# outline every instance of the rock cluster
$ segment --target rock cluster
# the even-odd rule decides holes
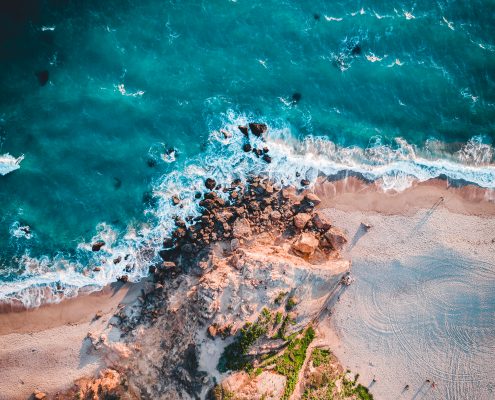
[[[220,188],[212,178],[206,179],[205,185],[209,190],[197,200],[202,210],[201,215],[185,221],[176,216],[175,222],[176,227],[171,236],[164,239],[163,244],[164,248],[160,252],[163,263],[153,266],[150,271],[155,274],[159,281],[177,276],[186,266],[188,260],[195,257],[213,243],[223,242],[227,251],[232,251],[254,236],[267,231],[277,231],[285,237],[294,240],[292,248],[295,254],[305,257],[310,257],[318,250],[328,255],[338,256],[339,252],[348,240],[344,232],[333,226],[330,220],[321,211],[315,211],[315,206],[322,202],[315,194],[308,191],[299,192],[293,187],[280,188],[265,178],[253,175],[246,183],[236,180],[227,187]]]

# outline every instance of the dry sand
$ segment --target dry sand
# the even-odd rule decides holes
[[[127,304],[134,302],[140,291],[140,285],[117,284],[100,291],[36,309],[12,312],[3,312],[0,316],[0,400],[27,399],[36,389],[51,394],[71,386],[75,379],[95,374],[105,363],[96,352],[91,351],[91,343],[86,338],[88,331],[98,335],[105,330],[110,319],[120,303]],[[95,321],[95,313],[102,311],[102,317]]]
[[[473,187],[448,188],[445,181],[428,182],[399,194],[384,194],[353,179],[346,182],[324,183],[318,193],[325,193],[325,207],[332,207],[326,211],[338,226],[344,227],[349,233],[350,241],[347,251],[353,262],[352,272],[356,280],[341,297],[333,309],[331,320],[323,322],[320,328],[332,328],[336,334],[333,345],[334,351],[344,366],[360,374],[360,382],[369,387],[376,399],[491,399],[495,398],[495,270],[495,206],[492,192]],[[362,227],[362,221],[373,226],[367,231]]]
[[[323,201],[320,208],[325,208],[337,225],[346,228],[350,235],[348,252],[353,261],[353,272],[357,280],[341,297],[330,317],[323,320],[318,329],[345,366],[361,374],[361,382],[369,386],[378,399],[446,399],[482,399],[495,397],[495,374],[492,367],[495,363],[495,290],[495,193],[473,187],[449,188],[446,181],[436,180],[416,185],[402,193],[381,193],[375,185],[367,185],[354,177],[335,182],[320,182],[316,191]],[[105,362],[90,350],[87,332],[101,333],[119,303],[133,303],[140,290],[139,285],[126,286],[118,290],[107,288],[103,291],[33,310],[0,314],[0,399],[26,399],[36,388],[52,394],[71,385],[75,379],[95,373]],[[360,222],[370,223],[373,227],[366,233]],[[434,380],[438,386],[433,389],[424,379]],[[95,322],[94,317],[100,309],[104,316]],[[408,391],[403,390],[405,384],[411,385]]]

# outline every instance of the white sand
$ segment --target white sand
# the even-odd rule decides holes
[[[461,197],[470,195],[468,191],[445,190],[437,186],[424,191],[414,190],[396,197],[363,190],[360,194],[330,196],[325,200],[336,208],[327,210],[337,225],[347,228],[350,237],[349,254],[353,261],[352,271],[357,281],[347,289],[335,307],[329,325],[335,329],[339,344],[333,349],[343,365],[360,374],[360,382],[369,387],[377,399],[495,399],[495,271],[495,218],[492,213],[495,204]],[[395,208],[402,200],[409,203],[403,214]],[[360,227],[361,222],[371,223],[372,227],[367,233]],[[445,201],[432,208],[439,196],[443,196]],[[424,380],[435,382],[435,388]],[[406,384],[410,385],[409,390],[403,390]],[[429,203],[431,208],[424,208]]]
[[[60,390],[69,388],[76,379],[94,374],[104,365],[104,361],[92,349],[91,343],[86,337],[89,331],[97,335],[107,329],[108,321],[114,313],[119,303],[127,304],[134,302],[140,289],[140,285],[126,285],[118,290],[107,287],[103,291],[81,296],[60,303],[26,311],[0,314],[0,400],[26,399],[37,389],[51,395]],[[103,316],[98,320],[94,320],[95,313],[102,310]]]

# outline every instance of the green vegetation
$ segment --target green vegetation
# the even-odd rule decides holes
[[[303,397],[304,400],[352,399],[353,400],[373,400],[373,396],[369,392],[367,388],[357,382],[360,374],[356,374],[353,380],[348,379],[349,370],[343,372],[342,369],[335,358],[329,350],[316,348],[312,351],[311,360],[314,368],[306,381]],[[337,385],[336,381],[341,383]]]
[[[276,314],[275,321],[276,325],[280,324],[282,322],[283,318],[283,314],[281,312],[277,312]]]
[[[302,338],[293,340],[282,355],[282,356],[277,359],[275,370],[282,375],[286,376],[287,380],[284,393],[282,400],[288,400],[295,388],[299,373],[306,357],[306,352],[309,345],[316,335],[312,327],[309,327]]]
[[[273,338],[276,339],[281,339],[290,341],[292,339],[285,336],[287,329],[288,324],[293,324],[296,322],[288,315],[287,314],[283,320],[282,324]]]
[[[287,294],[287,292],[281,291],[277,296],[274,301],[276,305],[278,305],[282,304],[283,297],[284,298]]]
[[[316,348],[313,350],[312,357],[312,362],[314,367],[319,367],[320,365],[328,363],[330,359],[330,351],[325,349]]]
[[[213,390],[213,399],[216,400],[234,400],[234,393],[231,392],[227,390],[221,385],[216,385]]]
[[[286,306],[286,310],[289,311],[293,309],[297,304],[297,301],[295,297],[293,296],[292,296],[288,298]]]
[[[226,347],[219,361],[217,368],[220,372],[225,372],[229,370],[239,370],[244,369],[249,370],[251,367],[251,363],[249,358],[247,355],[249,349],[259,338],[267,333],[268,327],[272,320],[272,316],[269,310],[264,307],[258,319],[255,323],[246,323],[233,343],[232,343]]]

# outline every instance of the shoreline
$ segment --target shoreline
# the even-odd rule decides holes
[[[114,283],[99,291],[81,294],[54,304],[44,304],[38,308],[21,310],[3,305],[0,309],[0,348],[5,349],[0,351],[0,381],[5,383],[0,389],[10,398],[27,398],[36,388],[51,393],[69,388],[79,378],[95,375],[105,364],[100,356],[95,356],[88,350],[92,345],[85,340],[89,331],[103,332],[107,323],[121,304],[134,304],[147,280],[134,284]],[[322,201],[317,208],[321,210],[332,210],[343,215],[343,221],[348,213],[359,213],[367,223],[366,216],[379,219],[394,216],[409,218],[416,216],[419,211],[442,209],[446,212],[467,216],[495,216],[495,191],[468,185],[460,187],[449,187],[446,181],[438,179],[416,184],[410,188],[398,193],[380,191],[377,184],[370,184],[358,178],[350,177],[333,181],[320,178],[313,191]],[[331,326],[325,336],[334,338],[329,342],[334,346],[340,339]],[[95,321],[95,314],[101,311],[102,315]],[[45,365],[46,371],[40,372],[40,365]],[[30,346],[37,350],[31,352]],[[328,330],[326,326],[319,329]],[[68,372],[62,373],[65,368]]]

